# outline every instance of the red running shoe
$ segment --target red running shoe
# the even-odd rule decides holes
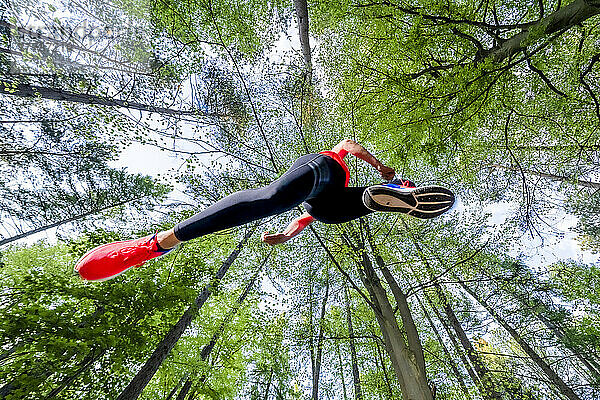
[[[87,252],[77,263],[74,270],[85,280],[101,281],[113,278],[133,267],[139,267],[149,260],[163,255],[172,249],[164,250],[159,249],[156,234],[145,237],[131,240],[115,242],[99,246]]]

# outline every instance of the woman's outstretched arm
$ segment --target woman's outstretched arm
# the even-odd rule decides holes
[[[342,159],[349,153],[366,162],[373,166],[381,175],[384,179],[389,180],[393,179],[395,175],[395,171],[394,169],[383,164],[374,156],[362,146],[356,142],[350,139],[344,139],[333,148],[332,151],[337,153]]]
[[[270,245],[274,245],[283,243],[287,241],[298,234],[307,226],[314,221],[314,218],[309,214],[305,212],[299,217],[290,222],[286,230],[282,233],[277,233],[271,234],[265,231],[261,236],[261,240],[266,243]]]

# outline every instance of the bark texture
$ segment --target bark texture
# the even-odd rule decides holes
[[[407,339],[409,348],[414,352],[418,367],[423,375],[425,375],[425,363],[423,351],[419,335],[411,313],[406,295],[402,290],[390,271],[384,263],[382,258],[377,255],[376,260],[378,265],[381,270],[384,277],[391,289],[403,322],[403,326],[406,332]]]
[[[302,49],[302,52],[305,63],[309,84],[312,80],[312,68],[311,51],[309,43],[309,22],[307,0],[294,0],[294,5],[298,22],[299,33],[299,37]]]
[[[422,372],[414,352],[406,344],[402,332],[399,327],[392,307],[385,291],[368,256],[363,251],[361,278],[371,297],[372,301],[379,308],[374,312],[384,338],[385,346],[395,371],[404,398],[411,400],[434,400],[425,375]]]
[[[519,33],[504,41],[497,46],[483,53],[483,57],[490,57],[496,62],[500,62],[527,48],[528,45],[539,38],[571,28],[600,13],[600,1],[596,0],[576,0],[566,6],[561,8]]]
[[[201,113],[197,110],[180,110],[155,106],[136,102],[131,102],[121,99],[116,99],[89,94],[83,94],[55,88],[32,85],[24,82],[16,82],[4,79],[0,79],[0,94],[10,95],[28,98],[38,98],[49,99],[59,101],[66,101],[92,105],[98,105],[120,107],[137,110],[150,112],[154,112],[166,115],[181,116],[208,116],[217,117],[217,115],[206,115]]]

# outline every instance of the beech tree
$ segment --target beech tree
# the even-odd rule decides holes
[[[82,222],[60,232],[66,243],[3,247],[0,298],[0,397],[190,399],[342,399],[594,399],[598,397],[598,321],[595,267],[557,253],[566,218],[576,226],[579,241],[595,251],[598,130],[597,1],[480,2],[276,2],[250,1],[233,4],[220,1],[99,2],[91,0],[59,4],[17,0],[0,16],[1,131],[6,143],[0,147],[3,234],[7,240],[68,221]],[[457,208],[429,222],[395,214],[376,213],[343,225],[314,224],[292,242],[270,249],[240,228],[190,241],[164,257],[104,284],[84,284],[71,275],[74,261],[93,246],[166,228],[236,190],[260,187],[274,180],[299,155],[327,149],[351,136],[404,176],[421,184],[444,184],[457,193]],[[170,173],[167,185],[108,166],[130,142],[179,156],[183,166]],[[353,186],[380,183],[373,171],[349,157]],[[95,42],[71,34],[84,22],[119,33]],[[280,230],[301,208],[257,223],[259,230]],[[186,208],[152,208],[173,185]],[[291,52],[282,50],[288,34],[300,39]],[[84,233],[85,220],[105,228]],[[33,29],[24,16],[43,23],[43,29]],[[160,210],[149,219],[139,211]],[[552,251],[555,261],[537,258]],[[131,194],[149,194],[147,201]]]

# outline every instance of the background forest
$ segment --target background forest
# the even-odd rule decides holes
[[[336,0],[147,0],[1,0],[0,19],[0,399],[434,399],[600,399],[600,280],[597,261],[600,244],[600,0]],[[85,283],[72,270],[77,259],[95,245],[139,236],[168,227],[235,190],[258,187],[274,180],[301,154],[329,149],[343,138],[355,139],[403,176],[421,184],[442,184],[458,194],[454,210],[432,221],[381,213],[341,225],[312,224],[302,235],[281,246],[269,247],[260,241],[260,232],[280,230],[302,210],[191,241],[165,256],[108,282]],[[377,173],[365,163],[349,160],[353,186],[378,183]]]

